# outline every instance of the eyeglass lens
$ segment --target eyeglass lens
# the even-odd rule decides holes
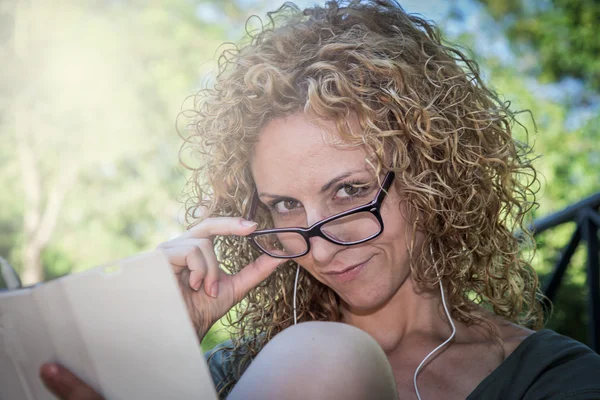
[[[382,229],[378,220],[371,212],[360,212],[343,217],[335,219],[324,225],[321,228],[322,233],[330,239],[341,244],[351,244],[363,241],[377,235]],[[301,234],[293,232],[279,232],[277,233],[266,233],[255,236],[255,240],[261,249],[267,253],[273,255],[298,256],[305,253],[309,248],[305,239]]]

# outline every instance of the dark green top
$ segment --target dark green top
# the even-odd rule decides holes
[[[527,337],[509,356],[505,361],[477,386],[475,390],[468,396],[467,400],[483,399],[490,400],[501,399],[546,400],[571,399],[583,400],[600,399],[600,356],[584,345],[570,338],[558,334],[550,330],[542,330]]]
[[[509,356],[504,362],[476,387],[466,400],[511,400],[515,399],[532,400],[553,400],[564,399],[583,400],[600,399],[600,356],[584,345],[572,339],[549,330],[542,330],[527,337]],[[225,342],[206,354],[213,379],[218,391],[224,386],[222,380],[235,365],[233,353],[226,348],[232,342]],[[240,368],[234,371],[238,379],[245,368]],[[212,353],[214,357],[208,358]]]

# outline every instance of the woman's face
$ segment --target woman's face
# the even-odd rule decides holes
[[[306,115],[299,113],[283,118],[273,120],[263,128],[253,154],[251,167],[260,200],[269,210],[276,226],[295,226],[306,227],[346,209],[372,201],[377,193],[378,186],[372,169],[365,160],[369,157],[364,148],[343,149],[327,143],[336,130],[334,122],[320,122],[327,130],[312,123]],[[399,289],[409,274],[409,258],[406,245],[410,238],[410,227],[405,219],[405,208],[393,184],[382,205],[381,212],[385,228],[380,236],[368,242],[351,246],[341,246],[317,237],[310,238],[311,252],[295,260],[317,279],[337,292],[350,310],[365,311],[380,307]],[[361,128],[357,121],[352,121],[351,126],[357,133]],[[342,275],[338,272],[359,265]],[[361,183],[370,185],[360,188]]]

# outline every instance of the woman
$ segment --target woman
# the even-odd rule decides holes
[[[519,253],[520,244],[513,231],[523,228],[523,218],[534,204],[535,172],[527,158],[528,148],[512,139],[513,114],[480,79],[476,64],[455,48],[443,44],[437,30],[425,20],[406,14],[396,3],[384,1],[331,3],[302,11],[289,4],[270,15],[272,23],[238,51],[224,53],[215,87],[201,91],[196,103],[197,115],[184,149],[198,153],[202,162],[192,177],[191,229],[179,238],[161,245],[176,273],[200,338],[241,299],[233,326],[237,331],[234,340],[209,353],[209,365],[222,398],[374,398],[475,399],[600,398],[600,357],[581,344],[541,328],[543,324],[536,274]],[[41,370],[47,385],[64,398],[62,390],[98,396],[62,368],[52,381],[48,365]]]

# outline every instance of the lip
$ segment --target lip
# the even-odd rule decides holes
[[[333,271],[325,272],[325,274],[330,275],[339,275],[349,271],[369,261],[372,257],[372,256],[366,260],[362,262],[345,268],[345,269],[338,271]]]
[[[343,280],[350,280],[356,277],[366,265],[374,256],[371,256],[366,260],[358,264],[353,265],[343,269],[339,271],[333,271],[324,273],[324,274]]]

